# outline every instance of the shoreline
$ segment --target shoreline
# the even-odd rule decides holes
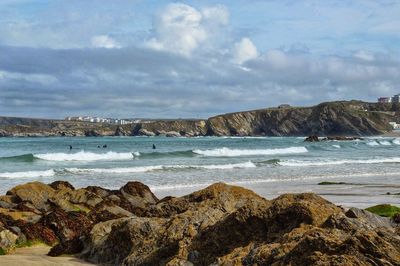
[[[57,265],[68,266],[91,265],[96,265],[70,255],[66,256],[52,257],[46,255],[50,251],[51,247],[43,244],[38,244],[33,246],[29,247],[16,248],[12,253],[5,255],[0,256],[0,264],[10,266],[52,266]]]

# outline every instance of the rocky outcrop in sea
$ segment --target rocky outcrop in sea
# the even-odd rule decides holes
[[[159,200],[146,185],[138,182],[129,182],[118,190],[111,190],[95,186],[77,189],[67,182],[58,181],[48,185],[38,182],[27,183],[13,188],[0,198],[0,247],[9,253],[14,248],[28,242],[44,242],[53,247],[48,255],[74,254],[88,261],[105,265],[400,265],[400,227],[394,220],[376,215],[364,210],[353,208],[346,210],[314,194],[285,194],[272,200],[265,199],[245,188],[219,183],[182,197],[167,197]]]

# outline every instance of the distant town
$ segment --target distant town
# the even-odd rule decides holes
[[[378,102],[381,103],[400,103],[400,94],[397,94],[391,97],[382,97],[378,98]]]
[[[129,120],[125,119],[105,118],[99,117],[85,116],[78,116],[74,117],[66,117],[65,120],[68,121],[79,121],[95,123],[106,123],[111,124],[124,125],[128,124],[137,123],[141,121],[139,120]]]

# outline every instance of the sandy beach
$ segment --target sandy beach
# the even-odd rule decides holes
[[[2,256],[0,256],[0,265],[15,266],[47,266],[60,265],[64,266],[83,265],[95,265],[79,259],[72,256],[67,256],[51,257],[46,255],[50,249],[50,247],[45,245],[35,245],[35,246],[16,249],[14,253]]]

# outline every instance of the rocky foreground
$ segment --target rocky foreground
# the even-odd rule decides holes
[[[107,265],[376,265],[400,265],[400,228],[396,221],[354,208],[345,210],[314,194],[286,194],[272,200],[267,200],[244,188],[218,183],[183,197],[167,197],[160,200],[145,185],[138,182],[129,182],[118,190],[110,190],[94,186],[78,189],[66,182],[58,181],[48,185],[37,182],[29,183],[15,187],[0,197],[0,251],[12,253],[13,249],[30,243],[43,242],[53,247],[48,255],[74,254],[90,262]]]
[[[0,137],[52,136],[160,136],[176,137],[181,136],[189,137],[196,136],[305,136],[310,135],[333,136],[363,136],[384,134],[393,130],[388,122],[400,122],[400,103],[369,103],[358,101],[341,101],[339,102],[329,102],[309,107],[296,107],[270,108],[232,113],[215,116],[204,120],[185,120],[181,119],[171,120],[149,120],[122,126],[107,124],[72,121],[37,119],[5,117],[0,117]]]

